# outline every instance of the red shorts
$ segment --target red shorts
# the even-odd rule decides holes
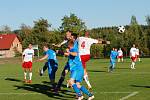
[[[28,62],[24,62],[22,65],[23,68],[32,68],[32,62],[30,61]]]
[[[82,63],[83,67],[86,68],[86,62],[90,60],[90,55],[82,55],[80,56]]]
[[[136,55],[134,58],[132,55],[131,60],[134,62],[136,62],[136,57],[137,59]]]
[[[118,56],[119,59],[123,58],[123,56]]]
[[[139,58],[139,55],[136,55],[137,58]]]

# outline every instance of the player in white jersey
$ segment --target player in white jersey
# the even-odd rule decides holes
[[[133,46],[130,50],[130,57],[132,61],[131,65],[131,69],[135,69],[135,65],[137,57],[136,52],[137,54],[137,49],[135,48],[135,44],[133,44]]]
[[[136,52],[137,58],[139,62],[141,61],[140,56],[140,52],[137,46],[136,48]]]
[[[92,87],[90,83],[88,78],[88,74],[86,68],[86,62],[90,60],[90,49],[91,45],[95,43],[99,43],[99,41],[95,39],[89,38],[89,34],[87,31],[85,34],[85,37],[79,37],[78,39],[78,43],[79,53],[82,63],[82,64],[84,68],[84,79],[87,84],[89,89],[93,88]]]
[[[22,65],[24,72],[24,80],[27,84],[27,82],[30,83],[32,82],[32,62],[34,55],[34,50],[32,48],[32,44],[29,44],[28,48],[23,51],[22,58]],[[27,77],[27,72],[29,72],[29,81],[27,81],[26,75]]]
[[[121,48],[119,48],[118,53],[118,62],[122,61],[123,63],[123,50],[122,52]]]

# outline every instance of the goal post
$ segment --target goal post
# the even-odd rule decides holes
[[[38,59],[39,57],[39,50],[38,45],[32,45],[32,47],[33,49],[38,51]]]

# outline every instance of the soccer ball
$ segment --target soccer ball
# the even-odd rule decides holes
[[[125,31],[125,27],[123,26],[119,26],[118,29],[119,34],[120,33],[124,33]]]

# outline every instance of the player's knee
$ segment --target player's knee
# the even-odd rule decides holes
[[[76,83],[78,88],[81,88],[81,86],[79,82]]]
[[[72,86],[74,84],[74,80],[70,79],[69,82],[70,85]]]

